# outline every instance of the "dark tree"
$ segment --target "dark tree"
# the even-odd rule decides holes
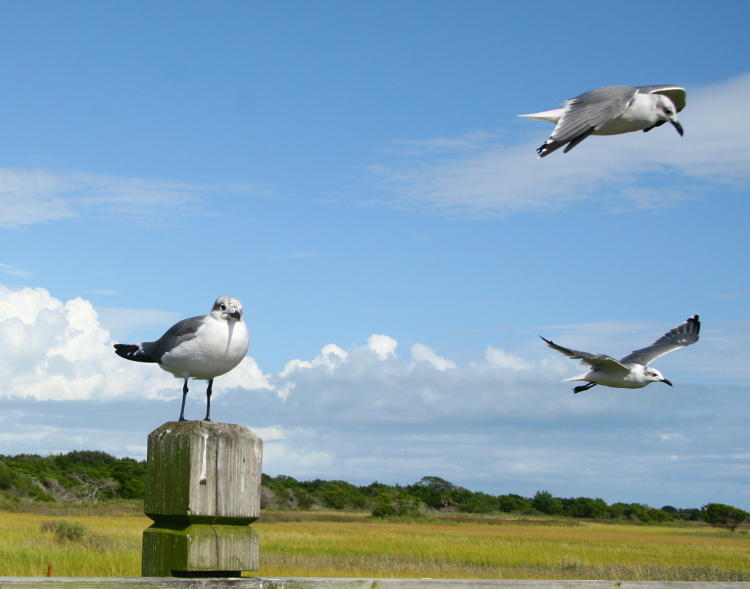
[[[705,522],[713,526],[726,528],[733,532],[746,519],[750,516],[746,511],[729,505],[714,503],[710,503],[703,506],[701,510],[702,517]]]
[[[532,501],[532,506],[542,513],[550,515],[558,515],[562,512],[563,506],[561,500],[552,496],[551,492],[544,490],[537,491]]]

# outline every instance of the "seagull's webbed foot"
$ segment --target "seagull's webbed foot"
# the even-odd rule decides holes
[[[188,392],[188,380],[187,377],[184,381],[183,390],[183,395],[180,414],[178,421],[186,421],[184,414],[186,396]]]
[[[584,385],[576,386],[573,390],[574,394],[579,393],[581,392],[589,389],[596,385],[597,384],[593,382],[589,382]]]
[[[210,416],[210,402],[212,393],[212,389],[213,379],[209,379],[206,393],[207,403],[207,408],[206,415],[203,421],[211,421]]]

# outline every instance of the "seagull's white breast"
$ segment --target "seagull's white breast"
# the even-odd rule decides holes
[[[636,93],[632,100],[623,114],[607,122],[598,130],[593,133],[595,135],[604,135],[619,134],[638,131],[651,126],[658,121],[656,106],[656,100],[654,96],[650,94]]]
[[[629,369],[628,373],[613,372],[605,370],[594,370],[585,375],[585,379],[601,385],[618,388],[641,388],[653,381],[645,379],[644,370],[644,366],[637,364],[626,365]]]
[[[180,378],[210,379],[228,372],[238,365],[246,354],[249,344],[249,334],[244,321],[221,320],[208,315],[197,331],[195,337],[180,344],[162,356],[160,366]]]

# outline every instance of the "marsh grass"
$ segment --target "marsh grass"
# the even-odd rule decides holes
[[[745,530],[733,534],[702,526],[645,526],[509,516],[449,516],[410,522],[372,520],[367,514],[351,512],[267,512],[252,526],[261,536],[261,569],[250,574],[257,576],[407,577],[458,578],[661,580],[680,581],[750,581],[750,535]],[[0,576],[45,576],[50,564],[52,576],[140,576],[141,534],[152,522],[142,514],[108,515],[105,509],[88,516],[83,510],[61,512],[57,515],[0,511]],[[80,526],[84,532],[75,541],[58,540],[54,531],[61,520]]]
[[[336,576],[466,578],[660,580],[750,581],[750,536],[720,533],[705,527],[658,527],[547,520],[542,524],[538,518],[519,521],[501,517],[490,523],[445,522],[409,523],[363,521],[344,524],[324,522],[284,522],[272,524],[254,524],[262,539],[260,576]]]
[[[69,517],[51,520],[49,514],[36,514],[0,512],[0,576],[46,576],[50,571],[52,576],[140,576],[140,551],[142,531],[150,524],[146,516],[77,516],[73,521]]]

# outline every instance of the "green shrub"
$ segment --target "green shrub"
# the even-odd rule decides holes
[[[48,532],[52,533],[55,539],[60,542],[81,542],[86,534],[85,528],[79,523],[66,520],[57,520],[55,521],[47,521],[42,524],[41,528],[43,532]]]
[[[405,493],[383,492],[375,497],[374,502],[374,507],[372,511],[372,516],[376,518],[403,517],[414,517],[419,515],[419,500],[416,498]]]

